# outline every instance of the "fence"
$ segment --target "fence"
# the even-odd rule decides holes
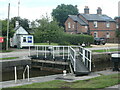
[[[59,56],[62,56],[62,59],[67,59],[65,58],[66,56],[68,61],[69,59],[74,69],[75,72],[76,70],[76,60],[82,60],[82,61],[87,68],[91,71],[91,51],[80,46],[59,46],[45,45],[33,45],[35,46],[30,47],[32,46],[29,46],[29,56],[34,55],[32,54],[36,54],[36,55],[38,58],[40,54],[44,56],[45,60],[50,54],[52,57],[52,59],[54,59]]]

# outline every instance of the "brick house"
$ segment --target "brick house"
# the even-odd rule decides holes
[[[89,14],[89,9],[87,5],[84,9],[84,13],[80,13],[77,15],[69,15],[65,23],[65,32],[73,34],[89,34],[93,36],[94,37],[98,37],[111,38],[115,38],[116,27],[116,23],[115,20],[110,17],[106,15],[102,14],[102,9],[99,7],[98,6],[97,13],[98,14]]]
[[[120,15],[119,17],[115,17],[115,18],[117,25],[117,29],[120,30]]]

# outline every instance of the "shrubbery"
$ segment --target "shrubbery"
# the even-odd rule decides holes
[[[92,42],[93,44],[93,37],[89,35],[75,34],[70,34],[64,33],[66,34],[63,34],[61,39],[60,42],[57,42],[61,45],[62,42],[64,46],[65,45],[67,44],[70,45],[68,44],[75,45],[82,45],[80,44],[85,43],[87,45],[91,44]]]
[[[82,45],[80,44],[85,43],[88,47],[92,42],[93,44],[93,37],[89,35],[75,34],[69,34],[62,32],[64,33],[60,33],[56,38],[55,36],[53,40],[51,40],[53,44],[54,43],[58,43],[60,45]],[[41,37],[36,37],[36,38],[35,42],[38,43],[47,43],[44,38],[45,37],[39,36]]]

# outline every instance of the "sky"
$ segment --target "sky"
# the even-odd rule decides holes
[[[79,13],[84,13],[84,7],[87,6],[88,6],[90,10],[90,14],[96,14],[97,11],[96,11],[98,7],[101,7],[102,9],[102,13],[107,15],[113,18],[116,16],[118,16],[118,3],[120,0],[20,0],[20,2],[19,15],[21,18],[25,18],[30,20],[31,21],[35,20],[36,19],[41,19],[42,17],[47,15],[47,16],[51,18],[51,14],[52,10],[56,8],[59,5],[64,4],[68,4],[77,5],[78,7]],[[0,19],[6,19],[8,15],[8,3],[10,3],[10,18],[17,16],[18,16],[18,2],[19,0],[0,0]]]

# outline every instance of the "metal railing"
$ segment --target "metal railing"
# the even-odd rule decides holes
[[[79,47],[79,55],[80,61],[81,59],[84,64],[89,70],[90,72],[91,70],[91,51],[82,47]]]
[[[32,46],[29,46],[29,56],[33,55],[31,54],[36,54],[36,55],[38,58],[40,53],[41,54],[45,57],[43,58],[47,58],[48,57],[48,53],[49,53],[51,54],[53,59],[54,59],[58,56],[62,56],[62,59],[65,59],[65,56],[67,56],[67,59],[70,60],[74,68],[74,71],[76,71],[76,59],[79,54],[80,60],[82,60],[82,61],[87,68],[91,71],[91,51],[80,46],[59,46],[45,45],[33,45],[35,46],[30,47]]]
[[[45,58],[47,58],[48,55],[46,55],[50,53],[51,54],[53,59],[55,59],[56,56],[60,56],[61,55],[63,60],[64,58],[65,60],[65,56],[68,56],[68,60],[69,58],[69,46],[59,46],[45,45],[33,45],[35,46],[30,47],[32,46],[29,46],[29,56],[34,55],[32,54],[36,54],[36,55],[38,58],[41,53],[44,57]]]
[[[74,69],[75,72],[76,70],[76,51],[71,47],[69,47],[69,52],[70,50],[69,54],[70,52],[70,60],[72,65]]]
[[[29,82],[29,66],[27,65],[24,70],[23,75],[23,80],[25,80],[25,73],[27,69],[27,77]],[[15,83],[17,83],[17,69],[15,65],[14,69],[15,73]]]
[[[23,75],[23,80],[25,80],[25,73],[27,69],[27,78],[29,82],[29,66],[27,65],[24,70]]]

